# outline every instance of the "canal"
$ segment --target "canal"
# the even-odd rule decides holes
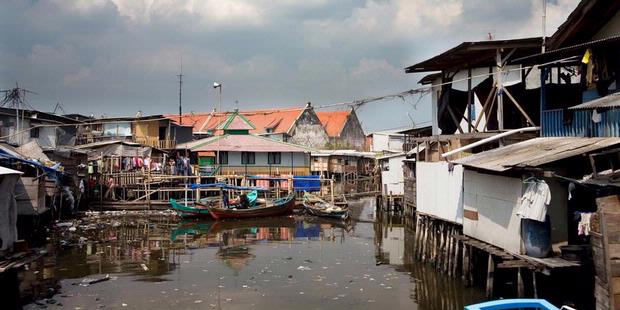
[[[413,232],[406,228],[401,217],[378,212],[372,198],[352,203],[353,219],[347,223],[297,216],[226,222],[204,221],[179,221],[173,216],[159,213],[149,217],[127,215],[93,215],[60,226],[47,247],[52,255],[19,276],[31,286],[22,283],[22,295],[29,293],[37,300],[26,305],[26,309],[52,308],[85,309],[323,309],[353,308],[358,309],[462,309],[464,305],[484,299],[484,292],[477,288],[465,288],[460,281],[443,276],[428,266],[414,262],[408,253],[412,253]]]

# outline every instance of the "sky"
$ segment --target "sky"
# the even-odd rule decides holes
[[[218,106],[218,94],[212,87],[214,80],[222,83],[222,110],[299,107],[311,102],[314,107],[397,93],[416,87],[421,75],[404,73],[404,68],[442,52],[464,41],[487,40],[489,33],[497,40],[541,35],[541,0],[171,0],[3,0],[0,16],[0,90],[14,87],[15,83],[37,93],[27,96],[28,103],[36,109],[51,112],[59,102],[67,113],[101,116],[131,116],[140,111],[144,114],[178,113],[179,88],[177,74],[183,73],[183,112],[206,112]],[[430,120],[430,99],[415,97],[366,104],[356,111],[366,132],[425,124]],[[577,5],[578,0],[547,0],[547,34],[551,35]]]

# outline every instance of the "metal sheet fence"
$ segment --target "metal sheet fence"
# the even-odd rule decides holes
[[[614,109],[597,112],[600,116],[600,122],[593,122],[594,110],[577,110],[573,111],[561,109],[542,111],[542,136],[547,137],[560,137],[564,136],[583,137],[620,137],[620,109]]]

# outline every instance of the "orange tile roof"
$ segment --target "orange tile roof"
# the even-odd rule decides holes
[[[297,119],[306,108],[292,108],[270,109],[257,110],[239,111],[238,113],[246,118],[256,129],[251,129],[249,133],[258,134],[266,133],[268,128],[273,133],[288,133],[291,128]],[[205,113],[191,113],[183,114],[182,121],[182,125],[193,126],[193,133],[206,132],[210,130],[215,130],[220,124],[226,120],[228,115],[235,112],[210,112]],[[174,114],[168,114],[164,116],[179,124],[179,116]]]
[[[319,118],[329,137],[339,137],[346,123],[351,112],[352,111],[348,110],[344,111],[333,111],[315,112]]]

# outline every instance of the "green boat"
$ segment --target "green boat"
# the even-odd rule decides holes
[[[199,201],[201,205],[193,203],[193,201],[185,203],[183,202],[179,202],[174,199],[170,199],[169,201],[172,207],[177,213],[180,217],[184,218],[203,217],[211,217],[209,214],[209,210],[204,205],[212,206],[219,205],[220,201],[219,197],[210,197],[208,198],[204,198]],[[252,209],[256,206],[258,198],[258,193],[255,189],[246,194],[248,203]],[[237,202],[233,200],[229,202],[229,206],[234,208]]]
[[[170,203],[172,207],[177,213],[180,217],[184,218],[193,217],[210,217],[208,209],[203,207],[195,207],[193,202],[186,204],[177,202],[175,199],[170,199]]]

